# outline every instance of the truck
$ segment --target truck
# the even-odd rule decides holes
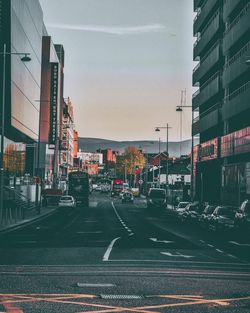
[[[86,206],[90,205],[89,204],[90,183],[89,182],[89,175],[87,172],[81,171],[77,171],[69,173],[68,178],[68,195],[73,196],[75,199],[77,203],[81,203]]]
[[[124,189],[124,184],[123,180],[118,179],[114,179],[111,184],[111,197],[115,196],[119,196],[119,195]]]

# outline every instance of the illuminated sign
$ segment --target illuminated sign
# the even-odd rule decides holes
[[[213,139],[201,144],[200,146],[199,153],[199,158],[201,161],[210,160],[218,158],[218,138],[214,138],[216,139]]]
[[[58,92],[58,63],[51,63],[51,87],[50,106],[50,127],[49,140],[49,144],[55,145],[56,144],[57,132],[57,112]]]

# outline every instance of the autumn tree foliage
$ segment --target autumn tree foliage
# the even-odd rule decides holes
[[[124,153],[120,156],[117,158],[116,171],[119,176],[123,177],[126,171],[127,176],[128,175],[133,175],[137,169],[143,169],[145,165],[145,159],[143,154],[140,150],[133,146],[131,146],[126,148]]]

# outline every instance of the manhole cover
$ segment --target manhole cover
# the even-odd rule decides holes
[[[105,299],[112,300],[112,299],[119,300],[129,300],[138,299],[142,299],[145,297],[141,295],[111,295],[101,294],[100,297],[101,299]]]

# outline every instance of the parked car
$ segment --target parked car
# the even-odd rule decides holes
[[[215,205],[207,205],[203,211],[199,219],[200,225],[203,228],[208,228],[212,215],[212,214],[217,206]]]
[[[132,193],[128,191],[125,191],[122,196],[122,203],[127,203],[125,202],[133,203],[134,199],[134,197]]]
[[[239,209],[236,212],[234,220],[234,225],[236,229],[240,229],[246,231],[250,231],[250,200],[245,200],[241,205]]]
[[[167,204],[167,198],[166,191],[165,189],[157,188],[151,188],[149,191],[147,198],[147,207],[148,209],[152,209],[154,208],[160,210],[166,208]]]
[[[74,208],[76,207],[76,203],[75,199],[71,196],[62,196],[59,201],[58,205],[60,206],[58,207],[70,207]]]
[[[237,209],[236,207],[228,206],[217,206],[212,215],[211,216],[210,224],[209,225],[209,229],[214,231],[218,231],[232,229],[234,226],[234,219]]]
[[[176,208],[173,209],[172,212],[177,218],[179,215],[179,213],[183,212],[187,206],[187,205],[191,203],[189,202],[179,202],[179,203]]]
[[[101,185],[97,185],[95,189],[95,191],[101,191]]]
[[[193,222],[198,221],[198,220],[201,215],[202,211],[202,206],[197,202],[192,202],[194,203],[189,203],[182,212],[179,213],[179,216],[182,221],[186,221]]]

